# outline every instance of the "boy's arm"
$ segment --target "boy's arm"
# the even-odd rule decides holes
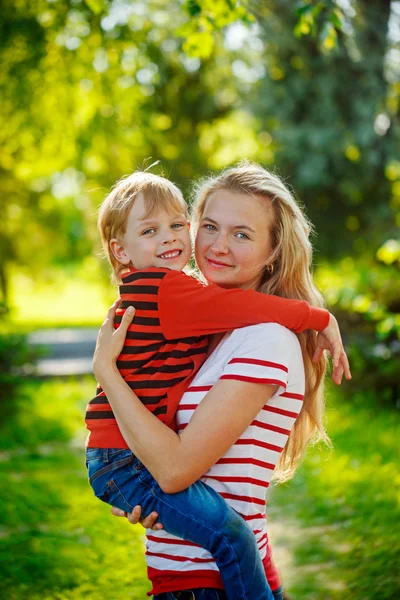
[[[327,310],[311,306],[306,301],[286,299],[277,296],[260,293],[253,290],[225,289],[212,285],[206,286],[195,279],[179,272],[171,271],[164,278],[159,288],[158,302],[161,328],[165,337],[171,339],[223,332],[238,328],[257,324],[261,322],[275,322],[298,333],[308,329],[323,330],[328,326],[330,314]]]

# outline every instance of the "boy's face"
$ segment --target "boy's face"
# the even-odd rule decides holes
[[[189,224],[184,213],[164,212],[155,213],[146,219],[143,218],[146,213],[146,207],[143,195],[139,194],[128,215],[126,234],[118,240],[113,238],[110,242],[110,247],[116,259],[121,263],[128,266],[132,264],[136,269],[144,269],[150,267],[167,267],[173,270],[181,271],[188,262],[191,255],[191,245],[189,231]]]

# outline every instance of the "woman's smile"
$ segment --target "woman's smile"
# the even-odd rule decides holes
[[[226,268],[232,268],[234,265],[227,264],[227,263],[206,257],[206,259],[210,267],[213,268],[219,269]]]

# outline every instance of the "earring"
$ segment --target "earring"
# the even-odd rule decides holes
[[[271,263],[266,266],[266,270],[269,275],[272,275],[274,270],[274,266],[273,263]]]

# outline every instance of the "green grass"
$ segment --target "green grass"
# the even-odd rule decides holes
[[[275,541],[278,546],[289,546],[292,554],[287,566],[287,587],[293,599],[322,600],[393,600],[400,597],[399,557],[400,549],[399,441],[400,437],[400,419],[397,411],[387,411],[361,397],[346,400],[336,391],[329,412],[329,430],[334,446],[333,450],[313,448],[292,482],[274,489],[269,502],[269,512],[272,523],[277,522]]]
[[[105,279],[96,260],[89,258],[80,266],[69,265],[62,268],[45,271],[38,277],[34,277],[22,272],[17,272],[12,275],[10,282],[10,316],[0,321],[0,330],[4,332],[10,331],[20,333],[30,332],[40,328],[57,327],[66,327],[99,326],[102,322],[108,309],[117,296],[117,289]]]
[[[1,426],[0,469],[2,484],[0,491],[0,561],[2,565],[1,598],[9,600],[91,599],[144,600],[149,586],[145,573],[143,528],[129,526],[126,521],[112,517],[109,508],[95,499],[87,482],[83,450],[85,433],[82,424],[85,403],[93,394],[94,382],[91,376],[80,380],[31,382],[24,385],[17,412]]]
[[[85,404],[93,393],[94,382],[91,376],[79,379],[32,381],[24,383],[14,412],[2,423],[0,433],[0,506],[0,556],[2,575],[0,597],[9,600],[123,600],[145,600],[149,586],[145,574],[143,530],[111,516],[108,508],[94,498],[86,479],[83,448],[85,433],[82,423]],[[384,410],[362,398],[347,400],[336,392],[329,411],[329,429],[334,445],[334,450],[314,448],[292,482],[273,489],[268,502],[268,510],[275,556],[292,600],[392,600],[400,596],[398,574],[399,532],[399,476],[396,469],[400,420],[397,413]]]

